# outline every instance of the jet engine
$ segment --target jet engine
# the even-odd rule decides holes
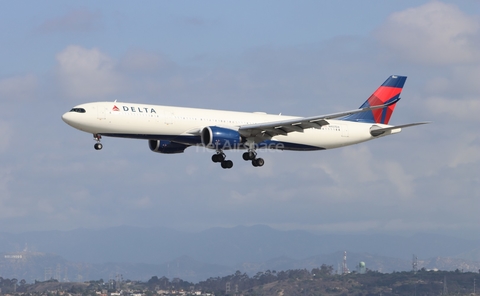
[[[201,138],[202,144],[208,148],[225,150],[238,148],[242,141],[241,137],[238,131],[231,129],[213,126],[203,128],[201,134]]]
[[[148,142],[150,150],[154,152],[166,154],[168,154],[183,153],[186,148],[190,146],[186,145],[169,141],[165,140],[149,140]]]

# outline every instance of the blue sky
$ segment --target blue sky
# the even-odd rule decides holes
[[[63,230],[79,228],[101,228],[120,225],[161,226],[191,231],[239,225],[266,224],[278,229],[302,229],[322,233],[396,233],[406,235],[425,232],[480,238],[480,141],[478,129],[480,106],[480,4],[476,1],[302,1],[142,1],[90,1],[76,2],[54,1],[0,2],[1,37],[0,56],[0,162],[0,231]],[[261,153],[267,164],[259,170],[243,162],[239,152],[230,152],[235,168],[226,172],[210,161],[211,152],[193,148],[180,155],[162,155],[149,152],[147,142],[105,138],[103,151],[94,151],[92,137],[71,128],[61,121],[61,115],[75,105],[93,101],[123,101],[311,116],[356,108],[391,74],[408,75],[407,82],[391,122],[397,124],[419,121],[433,121],[430,125],[406,129],[401,134],[342,149],[304,153],[271,151]]]

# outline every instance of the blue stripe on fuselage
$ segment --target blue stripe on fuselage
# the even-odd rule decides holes
[[[163,135],[141,134],[116,134],[103,133],[102,136],[116,137],[123,138],[143,139],[148,140],[166,140],[187,145],[198,145],[202,144],[200,136],[185,136],[187,135],[179,136]],[[266,140],[256,145],[258,149],[275,149],[280,150],[303,151],[308,151],[325,150],[325,148],[308,145],[293,143],[271,140]],[[247,147],[242,144],[234,149],[247,149]]]

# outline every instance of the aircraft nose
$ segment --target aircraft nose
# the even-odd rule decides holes
[[[70,125],[72,121],[71,116],[71,112],[67,112],[62,115],[62,120],[66,123]]]

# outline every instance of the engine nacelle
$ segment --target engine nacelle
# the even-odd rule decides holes
[[[165,140],[149,140],[148,142],[150,150],[154,152],[166,154],[168,154],[183,153],[185,149],[190,146],[182,144],[169,141]]]
[[[208,127],[204,127],[201,133],[201,138],[202,144],[208,148],[215,149],[220,149],[225,150],[238,148],[242,141],[241,137],[238,131],[226,128],[216,127],[218,126],[212,126]]]

